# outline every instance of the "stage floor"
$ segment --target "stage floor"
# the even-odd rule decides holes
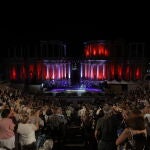
[[[43,92],[46,93],[55,93],[53,94],[60,93],[76,93],[80,95],[84,93],[104,93],[101,89],[93,88],[75,88],[71,87],[69,88],[57,88],[47,91]]]

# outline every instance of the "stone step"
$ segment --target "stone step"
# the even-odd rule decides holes
[[[82,135],[84,133],[80,130],[67,130],[66,132],[66,136],[69,137],[73,137],[77,135]]]
[[[86,148],[74,147],[68,147],[64,148],[64,150],[88,150]],[[92,150],[92,149],[91,148],[91,150]]]
[[[64,147],[65,150],[85,150],[85,144],[83,143],[79,144],[65,144]]]
[[[73,143],[74,144],[80,144],[84,142],[82,139],[76,139],[78,140],[72,139],[66,139],[64,142],[64,143],[69,144]]]

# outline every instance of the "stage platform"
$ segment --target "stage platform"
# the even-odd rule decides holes
[[[73,93],[71,94],[76,93],[78,97],[79,96],[80,96],[85,93],[89,93],[94,94],[95,93],[100,94],[104,94],[103,90],[96,88],[78,88],[70,87],[68,88],[56,88],[51,90],[45,91],[44,92],[45,94],[52,93],[54,95],[56,95],[58,93],[63,93],[68,94],[66,93],[70,94]]]

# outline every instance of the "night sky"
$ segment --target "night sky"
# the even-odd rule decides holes
[[[144,28],[143,26],[139,27],[139,26],[135,27],[134,25],[132,26],[121,26],[117,25],[113,26],[113,25],[108,26],[103,26],[100,24],[52,24],[51,26],[47,27],[36,27],[28,28],[24,27],[8,28],[0,28],[1,48],[5,48],[13,43],[22,43],[20,42],[29,43],[36,42],[42,40],[60,40],[64,41],[67,45],[68,47],[68,51],[72,53],[73,56],[81,55],[80,54],[83,47],[83,42],[90,40],[108,40],[121,39],[137,41],[148,41],[149,43],[149,29]]]

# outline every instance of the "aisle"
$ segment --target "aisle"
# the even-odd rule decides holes
[[[73,123],[69,126],[68,127],[66,133],[66,137],[64,143],[64,150],[86,150],[85,147],[85,143],[83,139],[82,130],[81,130],[79,125]]]

